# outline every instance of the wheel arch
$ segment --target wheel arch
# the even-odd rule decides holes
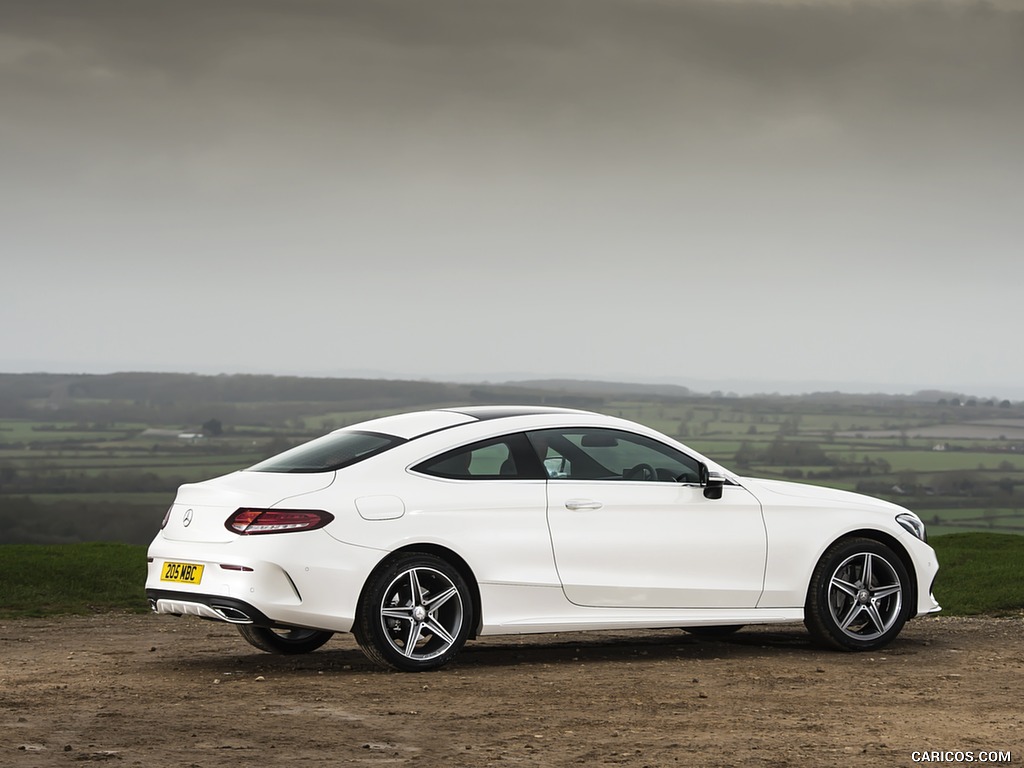
[[[908,552],[901,542],[889,533],[875,529],[861,529],[848,532],[831,542],[825,549],[822,556],[834,546],[843,541],[859,538],[873,540],[890,548],[900,559],[909,576],[910,605],[915,608],[910,615],[915,615],[918,598],[918,576],[913,561]]]
[[[368,576],[361,589],[356,606],[362,605],[365,592],[379,571],[387,566],[395,557],[412,553],[429,554],[443,559],[456,569],[465,581],[471,592],[472,606],[472,621],[469,638],[475,640],[478,636],[482,621],[482,601],[478,583],[472,570],[466,561],[454,551],[442,545],[426,543],[409,544],[388,553],[375,567]]]

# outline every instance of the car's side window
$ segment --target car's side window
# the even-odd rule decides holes
[[[453,449],[413,467],[414,471],[434,476],[452,479],[481,480],[537,478],[539,474],[532,455],[524,456],[530,450],[524,435],[518,434],[487,440]]]
[[[662,482],[699,482],[698,460],[646,436],[619,430],[591,428],[541,430],[527,434],[550,479],[571,479]]]

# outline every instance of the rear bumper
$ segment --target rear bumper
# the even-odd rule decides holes
[[[170,541],[159,535],[150,546],[146,594],[154,611],[161,614],[188,615],[230,623],[274,627],[296,627],[338,632],[351,631],[359,596],[368,575],[386,553],[341,543],[320,531],[273,536],[240,537],[229,544]],[[193,584],[162,579],[166,562],[202,566],[201,581]]]
[[[145,592],[154,613],[182,616],[186,615],[236,624],[247,624],[270,627],[275,625],[273,621],[259,610],[250,604],[240,600],[221,596],[152,589]]]

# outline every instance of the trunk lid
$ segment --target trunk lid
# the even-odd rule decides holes
[[[241,507],[269,508],[278,507],[302,508],[301,502],[290,503],[293,499],[328,487],[335,480],[335,472],[304,473],[296,474],[265,472],[240,471],[199,483],[181,485],[169,512],[167,523],[162,534],[167,540],[212,543],[229,542],[239,537],[225,527],[226,519]]]

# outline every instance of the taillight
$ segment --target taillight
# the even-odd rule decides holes
[[[169,521],[171,512],[173,508],[173,504],[166,512],[161,523],[160,528],[162,530],[165,528]]]
[[[335,518],[329,512],[317,510],[297,510],[240,508],[227,519],[225,526],[229,531],[241,535],[255,535],[315,530],[328,524]]]

